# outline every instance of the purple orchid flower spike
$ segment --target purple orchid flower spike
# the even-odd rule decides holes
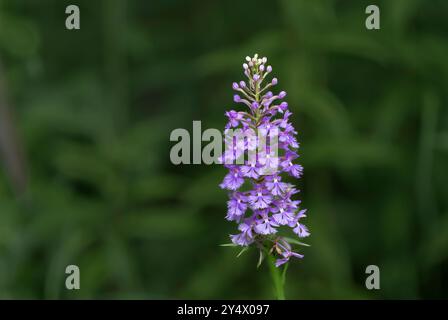
[[[259,58],[257,54],[252,57],[247,57],[243,65],[245,81],[234,82],[231,87],[236,91],[233,101],[239,105],[247,105],[243,110],[231,110],[225,113],[228,119],[225,132],[226,151],[223,156],[223,164],[229,171],[220,187],[229,190],[228,212],[225,219],[238,223],[239,233],[230,236],[233,245],[245,247],[254,246],[260,250],[260,257],[269,256],[273,270],[288,262],[292,258],[303,258],[303,255],[294,251],[291,244],[303,244],[294,238],[300,239],[310,235],[308,228],[302,223],[306,210],[300,208],[300,201],[291,198],[299,192],[289,181],[300,178],[303,174],[303,167],[295,162],[299,157],[298,150],[299,144],[296,138],[297,133],[290,121],[292,114],[288,109],[289,105],[286,101],[282,101],[287,95],[285,91],[272,90],[279,83],[278,78],[266,79],[273,69],[267,63],[267,58]],[[239,141],[229,134],[237,130],[243,132],[243,139]],[[247,156],[240,164],[233,161],[243,156]],[[285,236],[289,232],[292,237]]]

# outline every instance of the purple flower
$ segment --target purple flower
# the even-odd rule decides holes
[[[281,164],[283,171],[288,173],[292,176],[296,178],[300,178],[301,177],[303,172],[303,168],[302,166],[298,164],[294,164],[292,161],[296,158],[298,157],[296,153],[292,152],[288,152],[285,156]]]
[[[257,128],[262,136],[268,136],[270,132],[271,129],[277,129],[277,127],[268,121],[264,121],[266,122],[261,123]]]
[[[239,170],[239,169],[234,167],[224,178],[223,182],[220,185],[221,188],[226,189],[232,190],[236,190],[244,183],[244,179],[243,179]]]
[[[283,102],[281,103],[280,103],[279,107],[279,111],[282,113],[286,111],[288,107],[288,103],[287,102]]]
[[[259,234],[265,235],[272,234],[276,233],[278,231],[273,227],[278,227],[278,225],[272,218],[268,217],[267,211],[261,211],[260,214],[260,218],[255,226],[254,230]]]
[[[252,226],[249,219],[243,222],[239,225],[238,230],[242,232],[241,233],[236,235],[231,235],[231,240],[234,244],[242,246],[247,246],[251,244],[254,241],[252,231]]]
[[[272,200],[272,196],[264,189],[262,185],[258,185],[255,190],[250,191],[250,196],[249,194],[248,198],[251,208],[255,210],[260,209],[264,209],[266,208],[271,204]]]
[[[279,208],[277,213],[273,215],[273,218],[276,223],[280,225],[286,225],[290,223],[293,219],[293,217],[292,213],[289,212],[282,208]]]
[[[282,166],[285,172],[286,172],[290,173],[293,177],[298,178],[299,178],[302,176],[303,172],[303,168],[301,165],[295,164],[294,164],[290,161],[284,161],[283,163],[282,161]]]
[[[282,253],[283,258],[277,259],[275,263],[276,267],[278,267],[283,264],[287,263],[289,261],[290,257],[303,258],[304,256],[295,252],[291,251],[286,251]]]
[[[265,185],[268,190],[275,196],[279,196],[285,192],[287,187],[287,183],[281,182],[281,177],[277,175],[272,175],[274,176],[267,176],[265,179]]]
[[[293,229],[294,233],[295,233],[301,238],[303,238],[309,236],[310,234],[307,227],[305,225],[298,223],[297,222],[297,226]]]
[[[294,218],[289,224],[290,227],[294,228],[293,231],[295,233],[301,238],[303,238],[309,236],[310,234],[307,227],[299,222],[300,219],[306,217],[305,212],[307,211],[305,210],[301,210],[301,211],[297,213],[297,214]]]
[[[280,225],[288,225],[294,221],[294,212],[296,211],[297,207],[297,202],[295,201],[290,200],[286,192],[284,195],[285,197],[278,200],[274,201],[275,207],[270,211],[273,213],[273,217],[276,222]]]
[[[228,220],[230,220],[239,221],[247,209],[246,198],[242,193],[236,192],[234,192],[230,200],[228,202],[228,212],[226,218]]]
[[[276,267],[286,263],[292,257],[303,258],[303,255],[293,251],[291,244],[280,234],[288,229],[302,239],[310,234],[307,228],[301,221],[307,211],[300,208],[300,200],[293,200],[293,196],[299,192],[294,185],[286,181],[285,177],[299,179],[303,173],[303,167],[295,162],[298,157],[299,144],[296,138],[297,132],[289,121],[292,114],[288,109],[288,103],[282,100],[287,96],[284,90],[276,94],[268,90],[279,83],[276,77],[265,81],[267,75],[272,72],[272,66],[266,65],[267,59],[256,56],[247,58],[243,66],[243,71],[248,80],[233,82],[232,87],[238,94],[234,95],[234,102],[244,104],[247,108],[241,111],[231,110],[225,113],[229,121],[226,125],[225,135],[226,149],[220,159],[229,171],[220,185],[223,189],[230,190],[226,219],[238,223],[239,234],[230,235],[231,241],[237,246],[248,246],[253,244],[258,248],[274,249],[271,254],[277,255]],[[231,129],[240,130],[244,133],[244,139],[236,139],[230,135]],[[238,164],[234,162],[240,159],[245,160]]]
[[[231,110],[225,113],[229,120],[228,126],[227,124],[226,128],[234,127],[237,127],[243,118],[241,114],[233,110]]]
[[[260,175],[259,169],[260,171],[260,165],[254,162],[241,166],[241,172],[244,177],[246,177],[254,179],[258,179]]]
[[[291,146],[292,148],[296,149],[300,146],[299,145],[294,135],[297,134],[294,129],[292,125],[288,123],[286,123],[284,129],[284,130],[279,133],[279,140],[281,143],[285,143],[287,146]]]
[[[251,105],[251,109],[253,110],[257,110],[259,108],[259,104],[257,102],[253,102]]]

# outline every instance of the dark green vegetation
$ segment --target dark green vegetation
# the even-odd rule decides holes
[[[1,101],[6,97],[12,117],[5,116],[5,104],[1,102],[0,127],[3,156],[0,177],[0,298],[273,298],[273,291],[266,265],[256,271],[257,255],[251,251],[237,258],[234,248],[219,247],[236,228],[224,220],[227,196],[218,186],[226,171],[218,166],[172,166],[169,161],[169,133],[177,127],[191,128],[192,120],[202,120],[203,129],[224,127],[224,110],[233,108],[231,82],[242,79],[241,65],[245,56],[256,52],[269,58],[282,89],[286,90],[300,140],[305,176],[299,183],[304,207],[309,208],[310,247],[302,250],[306,258],[289,266],[286,289],[287,298],[448,298],[448,100],[448,1],[401,0],[387,1],[306,0],[272,1],[142,1],[106,0],[99,1],[0,0],[0,59],[2,66]],[[376,3],[381,7],[381,31],[367,31],[364,26],[366,5]],[[75,264],[81,268],[81,290],[69,293],[64,286],[66,265]],[[365,269],[368,264],[377,264],[381,271],[381,291],[369,291],[364,288]],[[65,30],[65,6],[78,3],[81,10],[81,31]],[[18,134],[19,140],[11,138],[12,127]]]

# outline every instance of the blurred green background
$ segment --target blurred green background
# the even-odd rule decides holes
[[[0,142],[2,154],[0,181],[0,298],[116,298],[265,299],[274,297],[266,265],[256,271],[257,254],[253,250],[236,259],[237,250],[220,246],[235,229],[235,224],[225,221],[227,194],[218,187],[226,171],[218,165],[173,166],[169,161],[170,131],[181,127],[192,131],[192,120],[202,120],[202,128],[224,128],[224,111],[233,108],[231,82],[243,79],[241,64],[246,55],[267,55],[294,114],[292,119],[299,132],[305,176],[298,182],[312,235],[308,240],[312,247],[301,250],[306,259],[290,263],[285,293],[289,299],[313,299],[448,298],[448,98],[448,0],[349,1],[345,0],[222,1],[28,0],[0,0]],[[65,290],[65,266],[76,263],[81,269],[81,291]],[[381,11],[381,30],[371,31],[365,29],[365,7],[377,3]],[[81,9],[81,30],[65,30],[65,7],[76,3]],[[366,266],[379,265],[381,273],[381,289],[369,291],[364,287]]]

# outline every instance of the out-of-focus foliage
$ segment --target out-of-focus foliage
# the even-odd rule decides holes
[[[8,98],[23,145],[29,183],[27,194],[14,195],[7,174],[0,174],[0,298],[273,298],[272,285],[265,265],[256,271],[257,254],[252,251],[238,258],[232,248],[219,247],[235,227],[224,220],[227,196],[218,186],[225,172],[217,165],[174,166],[169,162],[170,132],[179,126],[191,130],[192,120],[201,120],[203,128],[222,128],[225,122],[223,112],[232,106],[231,82],[241,78],[241,59],[256,52],[268,56],[294,114],[292,119],[299,132],[305,176],[299,183],[304,206],[309,209],[310,248],[304,248],[305,259],[290,264],[286,288],[287,298],[448,298],[448,104],[448,1],[400,0],[389,1],[303,0],[263,1],[146,1],[104,0],[100,1],[4,0],[0,2],[0,56]],[[381,9],[381,31],[367,31],[364,25],[366,5],[376,3]],[[65,30],[65,6],[78,3],[81,10],[81,31]],[[81,271],[81,290],[69,291],[64,288],[66,265],[77,264]],[[365,290],[366,265],[377,264],[381,271],[381,290]]]

